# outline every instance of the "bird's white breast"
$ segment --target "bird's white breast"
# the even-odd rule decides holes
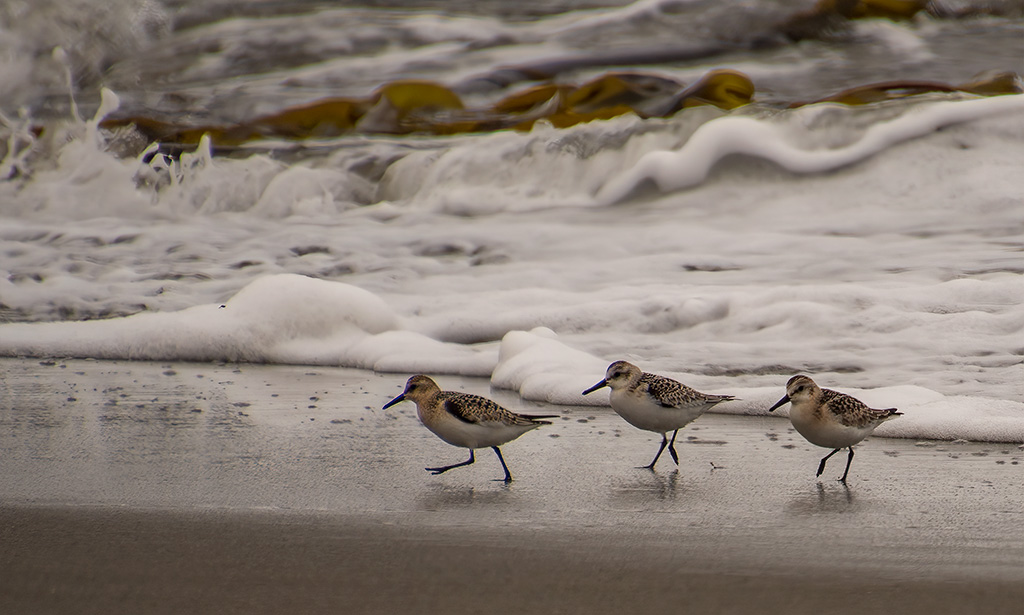
[[[873,424],[861,428],[842,425],[838,420],[830,419],[827,412],[815,413],[815,404],[812,402],[792,404],[790,415],[790,420],[796,431],[813,444],[827,448],[843,448],[855,445],[869,435],[877,425]]]
[[[458,447],[475,449],[502,445],[541,425],[538,424],[528,425],[511,425],[496,421],[473,423],[468,423],[446,413],[440,413],[428,417],[420,416],[422,422],[427,428],[445,442]]]
[[[610,400],[613,410],[634,427],[652,432],[663,433],[681,428],[699,417],[710,405],[703,403],[698,403],[688,406],[673,408],[668,408],[659,404],[645,392],[635,392],[624,389],[613,390],[610,396]]]

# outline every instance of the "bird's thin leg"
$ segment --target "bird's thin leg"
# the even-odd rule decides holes
[[[678,455],[674,447],[675,440],[678,433],[678,429],[674,431],[673,436],[671,440],[668,445],[668,449],[670,454],[677,466],[679,465]]]
[[[496,454],[498,458],[501,463],[505,473],[504,482],[508,483],[513,480],[511,475],[508,469],[502,454],[498,446],[493,446],[492,449]],[[501,479],[494,479],[497,480],[503,480]]]
[[[470,456],[468,460],[463,462],[441,467],[431,468],[429,467],[425,469],[435,475],[443,473],[451,469],[472,464],[475,462],[475,457],[473,449],[470,449]]]
[[[825,468],[826,463],[829,458],[840,451],[842,449],[838,448],[829,453],[828,455],[821,459],[820,464],[817,471],[816,476],[820,476],[823,472]]]
[[[847,477],[854,455],[854,450],[852,446],[849,449],[849,453],[846,468],[843,475],[838,481],[846,485],[846,481]]]
[[[642,468],[649,469],[653,471],[656,463],[663,451],[666,447],[668,443],[667,434],[663,434],[663,439],[661,443],[658,451],[652,462],[646,466],[642,466]]]

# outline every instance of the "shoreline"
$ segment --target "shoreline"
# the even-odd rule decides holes
[[[781,418],[705,415],[679,433],[680,466],[662,458],[656,472],[636,468],[655,452],[659,436],[630,428],[608,408],[559,407],[560,419],[502,447],[515,480],[506,486],[493,453],[481,450],[474,465],[431,477],[423,467],[462,459],[465,452],[442,443],[420,425],[410,404],[379,410],[405,384],[402,378],[352,370],[312,367],[66,361],[60,366],[6,360],[0,414],[0,530],[2,534],[0,611],[16,613],[281,613],[470,613],[500,605],[502,612],[622,613],[684,608],[705,612],[822,613],[1016,613],[1024,598],[1024,510],[1024,452],[1016,444],[921,442],[873,437],[858,446],[847,489],[836,481],[846,460],[830,463],[820,481],[813,474],[825,450],[810,446]],[[449,386],[507,401],[480,379],[445,378]],[[540,406],[520,401],[509,406],[528,413]]]

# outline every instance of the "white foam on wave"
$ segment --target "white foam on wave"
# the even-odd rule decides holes
[[[569,347],[562,343],[551,329],[541,327],[528,331],[510,331],[502,340],[497,364],[491,376],[492,384],[497,387],[517,391],[524,399],[569,405],[604,405],[598,397],[585,397],[580,392],[598,380],[593,374],[603,374],[607,365],[596,357]]]
[[[936,103],[915,108],[895,119],[873,125],[854,143],[834,149],[805,149],[791,144],[785,130],[772,122],[746,117],[728,117],[709,122],[700,127],[679,151],[649,151],[629,170],[613,178],[600,188],[596,197],[601,203],[612,204],[623,200],[645,182],[652,181],[663,193],[697,186],[707,178],[712,168],[727,156],[740,154],[768,160],[793,173],[816,174],[841,168],[861,161],[899,143],[929,134],[943,127],[1001,113],[1024,111],[1024,95],[1010,95],[963,101]]]
[[[401,330],[401,320],[379,297],[354,286],[291,274],[282,274],[255,279],[223,305],[207,304],[170,312],[141,313],[126,317],[94,321],[8,324],[0,327],[0,354],[7,356],[54,356],[84,358],[147,360],[232,361],[330,365],[340,365],[385,371],[441,371],[471,376],[489,374],[496,359],[496,349],[442,343],[414,332]]]
[[[556,207],[586,208],[600,205],[592,196],[609,177],[617,174],[625,161],[634,160],[647,151],[676,146],[698,127],[723,112],[711,107],[691,109],[683,116],[667,120],[651,119],[643,120],[631,114],[605,121],[582,124],[566,129],[558,129],[540,121],[529,134],[507,131],[452,140],[452,146],[446,149],[414,152],[390,165],[380,183],[378,198],[385,201],[409,202],[409,206],[462,216],[479,216],[511,211],[526,212]]]
[[[510,210],[526,211],[553,206],[588,206],[594,202],[581,189],[581,183],[597,186],[594,165],[577,165],[562,163],[561,159],[574,157],[571,152],[561,155],[549,151],[553,129],[538,128],[529,136],[511,132],[501,132],[479,137],[441,152],[434,151],[414,152],[391,165],[381,180],[378,196],[381,200],[412,202],[416,207],[464,216],[488,215]],[[533,181],[522,181],[527,177],[533,177]]]
[[[105,142],[98,129],[98,124],[105,116],[118,108],[119,99],[112,91],[105,89],[101,91],[101,103],[95,116],[86,122],[74,122],[62,127],[55,127],[46,148],[56,148],[46,156],[37,156],[28,182],[0,182],[0,198],[4,199],[6,215],[10,215],[48,219],[84,219],[108,216],[117,217],[134,217],[149,209],[149,199],[136,189],[134,178],[137,164],[131,160],[121,160],[104,151]]]

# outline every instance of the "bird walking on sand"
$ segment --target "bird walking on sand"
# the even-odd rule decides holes
[[[386,409],[403,401],[413,401],[416,405],[418,416],[423,425],[445,442],[454,446],[468,448],[471,454],[467,461],[446,466],[424,468],[436,476],[451,469],[473,464],[475,460],[474,449],[489,447],[495,452],[504,470],[504,482],[511,482],[512,478],[499,447],[540,426],[552,423],[541,419],[555,418],[555,415],[534,416],[514,413],[483,397],[466,393],[442,391],[432,379],[424,375],[415,375],[408,380],[404,392],[382,406]]]
[[[874,409],[850,396],[833,390],[820,388],[811,378],[803,375],[796,375],[787,382],[786,395],[770,408],[769,413],[787,403],[791,403],[790,420],[797,432],[814,445],[835,450],[821,459],[816,476],[823,474],[827,460],[842,449],[847,448],[849,453],[845,471],[839,481],[845,485],[854,454],[853,446],[859,443],[874,431],[876,427],[887,420],[903,414],[894,408]]]
[[[643,372],[636,366],[625,361],[615,361],[607,369],[605,378],[582,393],[586,395],[607,386],[611,388],[610,401],[612,409],[631,425],[640,429],[661,434],[663,438],[658,451],[651,463],[643,468],[654,470],[655,465],[666,446],[677,466],[679,462],[674,443],[679,429],[696,419],[715,405],[735,398],[729,395],[717,395],[701,393],[670,378]],[[668,431],[674,431],[670,442],[667,436]]]

